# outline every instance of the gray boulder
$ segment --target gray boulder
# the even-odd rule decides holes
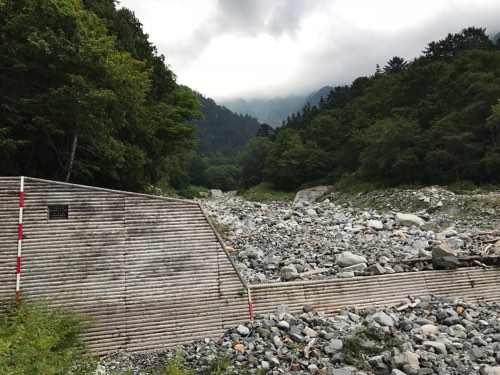
[[[291,264],[289,265],[281,268],[281,269],[280,273],[283,280],[291,280],[295,279],[299,277],[299,274],[296,268],[293,264]]]
[[[433,265],[438,268],[455,268],[461,265],[458,259],[457,254],[458,254],[456,250],[450,247],[445,243],[443,243],[433,248],[431,253]]]

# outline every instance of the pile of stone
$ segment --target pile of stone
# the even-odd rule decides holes
[[[418,298],[409,298],[397,305],[383,309],[370,308],[360,309],[351,308],[342,310],[338,315],[330,317],[305,305],[300,313],[291,314],[285,305],[278,306],[275,313],[259,316],[226,332],[222,337],[210,338],[180,347],[184,353],[185,366],[194,370],[198,374],[210,374],[216,363],[224,363],[224,374],[306,374],[359,375],[369,374],[414,375],[438,374],[442,375],[467,374],[500,375],[500,304],[482,304],[472,305],[460,300],[447,301],[430,296],[423,296]],[[155,369],[161,371],[179,348],[174,348],[167,351],[136,355],[123,354],[103,359],[100,370],[103,374],[129,371],[133,374],[150,374]]]
[[[421,202],[428,207],[413,213],[397,211],[390,202],[386,211],[358,206],[366,202],[355,196],[348,203],[338,194],[331,194],[315,202],[316,196],[308,191],[299,193],[294,202],[249,202],[232,194],[224,193],[200,201],[221,232],[225,243],[239,271],[247,281],[253,284],[295,280],[303,280],[374,275],[474,265],[483,266],[477,256],[500,255],[500,242],[494,230],[500,227],[500,211],[497,218],[489,220],[487,225],[475,217],[468,220],[466,211],[462,212],[459,220],[450,206],[460,207],[462,200],[454,194],[438,188],[431,188],[412,194],[405,192],[411,201]],[[387,191],[378,192],[384,203]],[[461,260],[472,256],[476,256],[476,260]],[[398,198],[397,203],[402,207],[402,200]],[[369,198],[373,201],[375,192]],[[402,194],[393,193],[397,198]]]
[[[416,191],[391,190],[349,196],[337,193],[324,195],[325,188],[317,188],[300,193],[294,202],[250,202],[229,193],[216,192],[200,201],[222,236],[227,249],[243,277],[251,283],[261,283],[373,275],[467,266],[486,266],[481,261],[465,259],[500,255],[500,243],[497,231],[500,227],[500,194],[462,197],[440,188],[431,187]],[[305,305],[300,313],[291,313],[285,305],[278,306],[274,314],[262,315],[229,330],[223,335],[168,350],[141,354],[118,353],[102,360],[98,374],[129,373],[135,375],[161,373],[181,349],[185,366],[198,374],[321,374],[344,375],[385,374],[398,375],[459,374],[500,375],[500,304],[472,304],[459,300],[448,301],[430,296],[408,299],[388,308],[346,308],[334,317]]]

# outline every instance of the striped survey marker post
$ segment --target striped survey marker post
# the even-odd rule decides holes
[[[19,199],[19,211],[18,234],[18,249],[17,256],[16,279],[16,305],[19,306],[20,290],[21,263],[22,255],[22,251],[23,229],[23,219],[24,197],[24,176],[21,176],[20,188]]]
[[[248,303],[249,309],[250,320],[254,320],[253,301],[252,303],[251,290],[249,285],[247,288],[248,299]]]

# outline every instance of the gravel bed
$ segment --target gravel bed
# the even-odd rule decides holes
[[[448,375],[459,374],[478,374],[485,375],[500,374],[500,306],[496,304],[470,304],[460,300],[447,301],[430,296],[406,299],[399,304],[383,309],[370,308],[359,310],[354,308],[342,310],[339,315],[330,318],[306,305],[300,314],[290,314],[286,305],[278,306],[274,313],[259,316],[227,331],[220,337],[210,338],[161,352],[134,355],[119,353],[103,359],[100,368],[101,374],[121,373],[148,374],[163,370],[180,349],[183,353],[184,365],[196,374],[211,374],[219,364],[220,374],[320,374],[345,375],[384,374],[398,375],[409,374],[419,375],[432,374]]]
[[[310,189],[299,193],[294,202],[249,202],[231,193],[213,192],[212,197],[199,200],[221,235],[228,251],[242,275],[250,284],[383,274],[469,266],[487,267],[485,259],[500,256],[500,242],[496,232],[500,227],[500,193],[459,195],[438,187],[430,187],[419,190],[390,190],[354,195],[335,193],[324,195],[325,188]],[[382,309],[345,309],[332,318],[305,305],[301,314],[290,314],[286,305],[277,306],[275,313],[259,316],[227,331],[219,337],[209,337],[194,343],[166,350],[141,354],[117,353],[102,359],[97,374],[160,374],[181,350],[183,364],[197,374],[321,374],[344,375],[385,374],[398,375],[461,374],[500,375],[500,307],[498,303],[472,304],[458,299],[445,300],[430,296],[408,297],[399,304]],[[463,260],[472,256],[481,256],[480,260]]]
[[[475,265],[481,265],[476,261],[460,262],[460,258],[470,256],[488,256],[500,254],[500,241],[495,232],[500,226],[500,194],[494,193],[488,195],[460,196],[441,188],[432,187],[416,191],[385,191],[349,196],[334,193],[314,201],[307,191],[300,193],[294,202],[249,202],[230,193],[220,193],[200,201],[219,231],[238,269],[246,280],[251,284],[296,280],[305,280],[414,271]],[[423,258],[421,262],[404,262],[415,258]],[[423,260],[432,258],[431,262]]]

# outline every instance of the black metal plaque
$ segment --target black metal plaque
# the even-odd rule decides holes
[[[48,208],[48,216],[49,220],[55,220],[68,219],[69,211],[69,206],[67,205],[49,205]]]

